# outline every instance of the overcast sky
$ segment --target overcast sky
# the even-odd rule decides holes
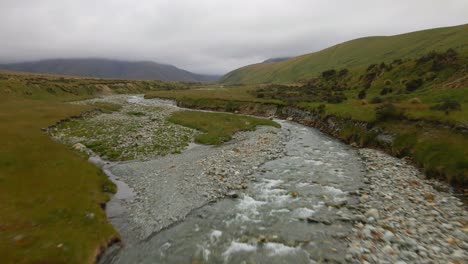
[[[222,74],[241,66],[258,62],[268,58],[298,55],[319,50],[334,44],[355,38],[372,35],[389,35],[429,28],[455,25],[468,23],[468,0],[266,0],[73,0],[0,0],[0,63],[53,58],[95,57],[128,60],[148,60],[171,64],[194,72]]]

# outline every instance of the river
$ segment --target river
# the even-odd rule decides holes
[[[118,255],[101,262],[124,263],[310,263],[329,261],[336,262],[344,262],[347,244],[345,239],[352,231],[350,220],[353,214],[348,209],[350,204],[356,203],[351,193],[359,189],[362,185],[363,170],[360,159],[356,151],[348,146],[314,129],[290,122],[277,120],[289,134],[283,157],[263,164],[254,174],[254,179],[245,190],[236,193],[235,197],[220,200],[193,211],[183,220],[166,228],[131,246],[122,248]]]

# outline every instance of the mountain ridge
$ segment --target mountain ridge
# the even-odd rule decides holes
[[[163,64],[150,61],[129,61],[99,58],[60,58],[58,59],[49,59],[16,63],[4,64],[0,64],[0,69],[10,70],[24,72],[54,74],[87,77],[136,80],[154,80],[171,81],[194,82],[204,82],[215,81],[220,77],[215,75],[206,75],[193,73],[168,64]]]

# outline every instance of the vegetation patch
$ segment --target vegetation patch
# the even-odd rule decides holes
[[[81,118],[62,123],[52,129],[51,133],[53,137],[71,147],[78,143],[82,144],[96,153],[105,159],[114,160],[121,160],[144,159],[154,156],[180,152],[184,149],[197,133],[196,131],[180,126],[175,125],[165,120],[171,111],[163,108],[150,106],[145,106],[134,104],[123,104],[122,111],[99,115],[87,118]],[[121,101],[118,96],[113,97],[117,102]],[[106,98],[105,100],[113,101],[113,98]]]
[[[202,131],[204,133],[195,137],[196,142],[203,144],[218,145],[231,139],[233,134],[239,131],[244,131],[253,130],[257,127],[262,125],[267,126],[281,127],[278,123],[270,120],[247,116],[224,113],[214,113],[191,111],[178,111],[180,112],[175,112],[167,119],[171,122]]]

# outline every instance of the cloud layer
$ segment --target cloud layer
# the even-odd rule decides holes
[[[292,56],[319,50],[331,45],[354,38],[372,35],[389,35],[435,27],[449,26],[468,23],[468,0],[400,0],[386,1],[364,0],[229,0],[142,0],[138,1],[124,0],[2,0],[0,11],[0,62],[13,62],[51,58],[95,57],[128,60],[148,60],[175,65],[194,72],[222,74],[239,67],[273,57]]]

